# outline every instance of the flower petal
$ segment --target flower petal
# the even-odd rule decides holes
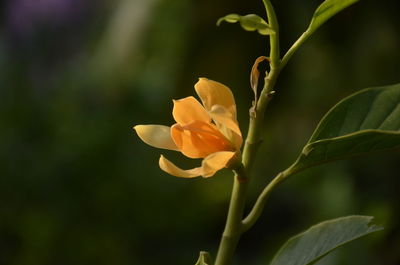
[[[234,158],[236,153],[228,151],[223,151],[221,152],[217,152],[210,155],[205,158],[202,162],[202,165],[203,166],[187,170],[184,170],[178,167],[170,161],[161,155],[159,161],[159,165],[162,170],[169,174],[177,177],[188,178],[192,178],[196,177],[201,176],[205,178],[211,177],[218,171],[228,166]]]
[[[226,108],[220,105],[214,105],[209,113],[212,118],[220,131],[221,131],[228,140],[232,143],[236,150],[239,150],[241,146],[243,141],[241,132],[236,119]]]
[[[153,147],[165,149],[178,151],[179,150],[175,143],[171,137],[171,128],[167,126],[159,125],[135,125],[134,128],[141,140]]]
[[[218,82],[204,78],[200,78],[198,82],[195,85],[195,89],[207,111],[211,111],[213,105],[220,105],[226,108],[230,112],[231,112],[234,118],[236,118],[236,106],[235,102],[234,97],[230,89],[226,86]]]
[[[201,121],[209,123],[211,120],[207,112],[201,104],[193,97],[188,97],[178,100],[174,100],[173,116],[176,122],[181,125],[185,125],[191,123],[195,121]]]
[[[191,169],[189,170],[184,170],[179,168],[163,156],[161,154],[159,161],[159,165],[162,170],[169,174],[177,177],[188,178],[192,178],[200,176],[202,172],[202,170],[200,167]]]
[[[173,140],[177,146],[180,151],[185,155],[191,158],[203,158],[213,153],[221,151],[231,151],[235,150],[235,149],[228,139],[217,129],[215,125],[199,121],[197,121],[192,123],[185,126],[181,126],[180,124],[176,124],[171,127],[171,135]]]
[[[221,151],[223,152],[217,152],[210,155],[205,158],[202,163],[202,173],[201,175],[206,178],[213,176],[216,172],[228,166],[235,155],[235,152],[225,151]]]

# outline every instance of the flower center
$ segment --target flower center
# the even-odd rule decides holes
[[[234,151],[234,148],[228,139],[217,129],[214,124],[197,121],[190,124],[183,126],[176,124],[171,128],[171,134],[174,141],[178,147],[181,152],[185,155],[192,158],[203,158],[213,153],[221,151]]]

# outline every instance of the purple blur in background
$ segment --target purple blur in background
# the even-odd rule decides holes
[[[75,0],[9,0],[6,7],[6,19],[9,30],[18,37],[25,37],[34,34],[36,30],[43,26],[49,26],[53,28],[57,28],[66,25],[74,24],[77,21],[81,19],[87,6],[87,1]]]

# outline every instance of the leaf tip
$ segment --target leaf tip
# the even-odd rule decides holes
[[[240,15],[232,13],[218,19],[216,23],[217,26],[221,26],[219,25],[224,21],[230,23],[235,23],[240,20]]]
[[[372,216],[367,216],[369,217],[368,220],[367,227],[368,227],[370,231],[379,231],[384,230],[384,226],[382,225],[376,224],[374,221],[374,217]]]

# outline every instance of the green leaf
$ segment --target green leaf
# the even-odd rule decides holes
[[[211,257],[209,253],[204,251],[201,251],[199,255],[199,259],[197,261],[195,265],[209,265],[213,264],[211,262]]]
[[[271,265],[306,265],[313,264],[337,248],[356,239],[360,238],[366,235],[384,229],[381,227],[371,224],[373,217],[367,216],[347,216],[323,222],[313,226],[304,232],[289,239],[282,247],[275,256],[270,264]]]
[[[218,19],[217,24],[218,27],[223,21],[225,21],[229,23],[235,23],[239,21],[241,17],[240,15],[236,14],[229,14],[223,17]]]
[[[257,30],[258,33],[262,35],[266,35],[273,34],[274,32],[269,26],[267,22],[259,16],[254,14],[250,14],[243,16],[241,16],[237,14],[229,14],[219,19],[218,19],[217,23],[218,27],[223,21],[230,23],[234,23],[239,22],[243,29],[247,30],[248,31],[253,31]]]
[[[319,124],[294,165],[290,169],[291,173],[296,172],[311,166],[370,152],[393,148],[400,147],[400,84],[390,86],[365,89],[346,98],[333,107],[323,118]]]
[[[312,18],[311,22],[307,31],[313,32],[329,19],[336,14],[347,7],[355,3],[360,0],[325,0],[316,10]]]

